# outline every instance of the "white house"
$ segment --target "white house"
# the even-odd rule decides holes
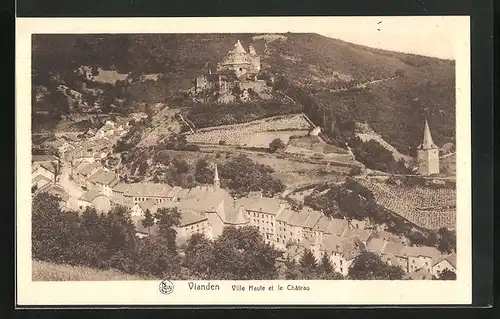
[[[432,273],[435,277],[439,278],[441,272],[445,270],[446,269],[448,270],[456,273],[456,254],[451,254],[453,255],[449,255],[445,256],[435,263],[432,267]]]
[[[285,203],[278,199],[272,198],[266,198],[242,198],[236,203],[240,206],[243,207],[246,211],[250,220],[250,225],[258,227],[264,239],[276,242],[276,216],[280,214],[286,207]]]

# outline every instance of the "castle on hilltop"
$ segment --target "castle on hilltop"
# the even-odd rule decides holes
[[[252,89],[255,93],[265,91],[267,86],[266,81],[258,78],[261,68],[261,63],[260,58],[257,54],[255,49],[251,44],[246,52],[239,39],[234,46],[222,60],[218,63],[215,71],[208,70],[208,74],[197,76],[194,80],[192,91],[194,95],[205,92],[217,93],[217,101],[221,103],[226,103],[234,101],[233,88],[238,87],[240,94],[240,98],[243,102],[249,99],[249,94],[248,89]]]
[[[218,72],[227,70],[228,71],[233,71],[238,78],[245,76],[250,76],[255,75],[259,73],[261,69],[260,58],[257,54],[253,46],[251,44],[248,49],[248,53],[246,52],[241,43],[239,39],[235,45],[234,44],[234,49],[230,51],[222,62],[218,64],[217,70]]]
[[[433,141],[429,126],[427,120],[425,122],[423,142],[419,146],[417,151],[418,171],[419,175],[428,175],[439,174],[440,170],[439,163],[439,148]]]

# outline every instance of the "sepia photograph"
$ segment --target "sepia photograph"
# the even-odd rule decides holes
[[[459,127],[459,117],[469,117],[470,105],[458,108],[456,25],[442,17],[413,29],[412,16],[398,19],[370,17],[362,25],[353,17],[338,23],[318,23],[323,29],[300,31],[290,23],[273,32],[248,23],[245,30],[211,32],[211,27],[172,32],[167,18],[163,31],[123,32],[93,30],[89,32],[33,32],[26,37],[30,47],[24,96],[27,102],[21,114],[30,140],[25,158],[31,158],[31,193],[26,196],[31,212],[29,216],[28,242],[22,242],[29,256],[31,282],[154,282],[153,294],[174,295],[182,281],[186,291],[221,291],[229,293],[280,289],[304,293],[315,288],[307,283],[321,281],[333,286],[351,281],[393,281],[396,287],[412,280],[432,284],[456,281],[462,265],[470,267],[470,243],[457,246],[458,229],[470,238],[470,224],[458,228],[457,200],[458,184],[468,182],[456,164],[470,166],[467,132],[460,142],[458,129],[467,130],[468,119]],[[461,216],[470,223],[470,195],[465,195]],[[273,289],[265,281],[277,282]]]

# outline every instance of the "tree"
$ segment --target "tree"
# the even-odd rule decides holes
[[[318,267],[316,258],[315,257],[311,250],[307,249],[308,250],[305,250],[299,261],[300,268],[300,272],[301,272],[303,277],[307,279],[312,279],[316,277]]]
[[[456,251],[456,233],[447,229],[448,228],[442,228],[438,230],[439,239],[438,242],[438,246],[437,248],[443,253],[451,253],[455,251]]]
[[[424,242],[424,245],[427,246],[432,247],[436,247],[439,239],[437,233],[433,231],[431,231],[427,236]]]
[[[227,182],[227,186],[236,194],[242,196],[247,194],[251,191],[258,191],[262,190],[265,195],[271,197],[276,194],[284,191],[285,186],[282,182],[271,175],[273,171],[271,167],[255,163],[249,158],[243,155],[241,155],[220,167],[220,177]]]
[[[278,271],[276,263],[277,258],[281,257],[282,252],[276,249],[271,245],[265,242],[256,227],[249,226],[238,228],[230,226],[224,228],[222,234],[213,241],[213,258],[210,263],[211,273],[214,278],[230,280],[267,280],[276,279],[278,275]]]
[[[79,234],[79,222],[78,213],[73,211],[67,212],[61,211],[59,198],[53,195],[45,193],[39,193],[33,198],[32,207],[32,252],[33,258],[37,259],[63,263],[73,263],[76,257],[73,248],[78,242],[75,235]]]
[[[184,266],[190,269],[195,275],[200,276],[210,277],[211,267],[211,263],[213,260],[212,243],[202,234],[197,234],[192,235],[189,239],[187,244],[187,248],[185,249]]]
[[[456,280],[456,274],[454,271],[450,270],[447,268],[444,269],[444,270],[439,273],[439,275],[438,279],[441,280]]]
[[[271,152],[275,152],[280,149],[284,149],[286,146],[282,140],[278,138],[275,138],[269,145]]]
[[[399,267],[395,266],[391,266],[382,261],[378,255],[374,253],[366,251],[362,251],[360,255],[355,258],[349,269],[349,278],[356,280],[393,280],[402,279],[404,275],[404,271]]]
[[[299,266],[295,261],[294,259],[287,259],[285,263],[285,279],[292,280],[294,280],[301,279],[302,275],[300,271]]]
[[[162,236],[149,236],[138,242],[137,257],[138,272],[145,275],[151,275],[160,279],[169,278],[173,279],[180,270],[180,257],[169,249],[169,244],[166,238]]]
[[[141,222],[143,226],[143,227],[148,228],[148,234],[150,234],[150,229],[154,224],[154,219],[149,209],[146,209],[145,215],[144,215],[145,217]]]
[[[195,179],[198,183],[205,184],[211,184],[213,180],[213,173],[210,169],[206,160],[202,159],[199,159],[196,164],[195,169],[195,173],[194,175]]]
[[[322,256],[321,261],[319,265],[319,269],[321,273],[326,274],[332,273],[333,271],[333,267],[331,263],[330,259],[327,253],[325,252]]]
[[[157,225],[159,229],[159,235],[166,240],[167,249],[173,254],[177,254],[176,239],[177,233],[174,227],[179,226],[181,219],[181,215],[176,206],[173,208],[159,208],[154,216],[157,220]]]
[[[52,166],[54,169],[54,183],[57,183],[58,178],[61,173],[61,169],[62,167],[61,162],[59,156],[57,160],[54,164],[54,162],[52,162]]]

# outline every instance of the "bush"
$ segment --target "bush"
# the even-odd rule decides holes
[[[278,150],[284,149],[286,146],[282,140],[278,138],[275,138],[269,145],[271,152],[275,152]]]
[[[358,166],[354,166],[356,167],[352,167],[349,171],[348,175],[351,176],[355,176],[361,174],[362,171],[360,167]]]

